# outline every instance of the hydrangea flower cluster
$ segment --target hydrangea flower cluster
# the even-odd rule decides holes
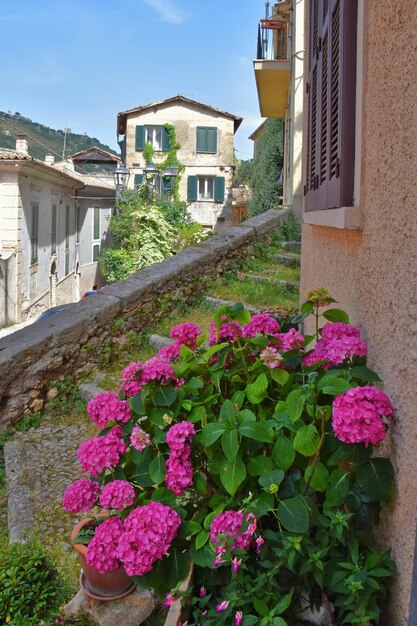
[[[222,316],[222,322],[217,335],[216,324],[213,320],[210,324],[209,341],[209,346],[225,341],[236,341],[236,338],[242,336],[242,329],[240,325],[237,321],[233,320],[229,321],[230,322],[224,321],[228,318],[226,316]]]
[[[326,360],[327,362],[325,366],[327,368],[331,366],[342,364],[346,358],[351,358],[355,356],[362,357],[367,356],[367,344],[361,339],[360,330],[352,325],[341,322],[335,322],[333,323],[327,323],[323,328],[322,333],[322,337],[317,343],[313,351],[304,358],[304,365],[313,365],[319,361]]]
[[[145,449],[147,445],[151,443],[150,435],[137,425],[136,424],[133,428],[130,438],[130,442],[133,448],[141,452]]]
[[[170,337],[177,340],[180,345],[184,345],[194,350],[197,346],[197,340],[201,333],[200,327],[196,324],[192,322],[187,322],[176,326],[171,329],[170,333]]]
[[[392,416],[394,412],[391,402],[385,393],[376,387],[364,386],[354,388],[336,397],[333,403],[332,424],[335,435],[341,441],[349,444],[364,443],[366,447],[370,444],[375,445],[384,439],[386,432],[386,428],[382,417],[388,418]]]
[[[191,447],[188,442],[192,442],[192,437],[196,434],[194,425],[190,422],[186,421],[182,421],[169,429],[167,433],[167,443],[170,450],[170,454],[166,466],[166,472],[165,481],[168,488],[177,495],[183,495],[185,489],[191,486],[193,481],[193,466],[190,458],[191,454]]]
[[[98,526],[95,531],[94,536],[89,543],[86,558],[87,563],[101,573],[112,571],[118,569],[120,565],[118,558],[117,547],[123,531],[123,521],[118,517],[110,517]]]
[[[244,517],[243,511],[237,511],[229,510],[221,513],[212,520],[210,527],[210,539],[215,546],[223,546],[231,538],[233,538],[233,542],[230,548],[232,550],[238,549],[247,550],[250,546],[252,542],[252,538],[257,528],[257,523],[254,515],[251,512]],[[246,530],[242,531],[243,522],[250,522]]]
[[[142,387],[139,376],[141,371],[143,367],[143,363],[139,361],[137,362],[132,362],[124,368],[122,376],[124,385],[120,388],[125,391],[127,397],[131,397],[139,393]]]
[[[94,423],[101,428],[105,428],[109,422],[115,420],[125,424],[130,419],[131,415],[130,407],[127,401],[120,400],[117,393],[113,392],[104,392],[91,399],[87,405],[87,412]]]
[[[131,397],[137,393],[149,382],[154,381],[164,385],[170,382],[177,384],[180,382],[176,378],[173,370],[167,361],[174,359],[176,348],[172,352],[172,346],[166,348],[171,348],[171,352],[167,349],[163,354],[162,359],[159,353],[144,363],[138,362],[132,362],[123,370],[123,381],[122,390],[126,392],[127,397]]]
[[[172,344],[164,347],[159,350],[156,356],[159,360],[165,361],[169,363],[179,356],[181,344],[177,340]]]
[[[283,359],[282,355],[278,351],[275,347],[269,346],[261,352],[260,357],[261,361],[270,369],[274,369],[280,366]]]
[[[148,504],[135,509],[124,519],[124,531],[118,542],[117,555],[124,565],[126,572],[129,576],[140,576],[150,571],[155,561],[163,558],[167,553],[181,523],[181,517],[171,508],[153,500]]]
[[[115,509],[122,510],[129,506],[133,505],[135,498],[135,491],[132,485],[128,481],[122,480],[114,480],[103,487],[99,501],[101,506],[107,509]]]
[[[269,335],[277,335],[280,330],[280,326],[276,319],[271,316],[267,314],[261,313],[262,314],[257,314],[252,317],[250,322],[243,327],[242,334],[244,337],[249,338],[255,337],[255,336],[260,334]]]
[[[63,498],[63,506],[66,511],[77,513],[80,512],[86,512],[96,503],[100,490],[99,484],[86,478],[83,478],[73,483],[65,490]]]
[[[101,437],[93,437],[83,442],[79,447],[77,452],[77,456],[80,462],[83,472],[90,473],[91,477],[96,477],[106,468],[116,466],[119,462],[121,454],[126,453],[126,447],[124,441],[119,437],[123,434],[120,426],[115,426],[105,435]]]
[[[304,336],[298,332],[295,328],[291,328],[287,333],[283,333],[278,335],[278,337],[281,341],[280,348],[283,352],[287,351],[301,348],[305,340]]]

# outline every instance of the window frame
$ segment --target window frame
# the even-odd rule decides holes
[[[92,262],[97,262],[99,256],[101,251],[101,206],[96,204],[97,205],[93,205],[92,209]],[[98,218],[96,222],[96,217]]]
[[[38,252],[39,220],[39,202],[31,202],[31,221],[30,244],[30,253],[31,265],[34,265],[38,263]]]
[[[210,126],[196,126],[196,154],[218,154],[218,128]],[[209,138],[208,131],[215,131],[215,150],[209,150],[208,148],[209,142]],[[205,149],[198,149],[199,145],[198,136],[200,131],[206,131],[205,144]]]
[[[197,175],[197,202],[214,202],[215,192],[215,176],[211,176]],[[208,189],[209,181],[212,181],[212,192],[211,197],[205,197],[208,192],[204,192],[203,196],[200,193],[200,183],[204,180],[204,189]]]
[[[162,152],[163,150],[163,136],[164,126],[160,125],[144,125],[145,133],[145,145],[150,142],[155,151]],[[160,134],[160,145],[156,145],[156,138],[155,136],[158,131]],[[149,131],[152,131],[152,141],[150,141],[149,136]]]
[[[81,221],[81,207],[78,203],[75,207],[75,241],[76,245],[81,243],[80,242]]]
[[[56,254],[57,248],[57,233],[58,219],[57,221],[58,213],[58,207],[57,203],[52,203],[51,208],[51,254]]]

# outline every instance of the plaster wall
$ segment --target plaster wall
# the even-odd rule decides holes
[[[377,535],[382,545],[392,546],[398,570],[390,590],[391,598],[383,623],[387,626],[407,626],[417,511],[417,412],[415,396],[417,385],[417,351],[415,345],[417,326],[417,233],[415,175],[417,160],[417,144],[415,134],[417,126],[417,85],[413,77],[415,73],[417,15],[414,2],[403,0],[394,4],[387,0],[370,0],[365,3],[365,27],[363,66],[359,68],[368,79],[363,82],[359,109],[362,137],[361,145],[356,148],[356,158],[360,159],[355,197],[362,216],[362,229],[333,228],[308,224],[303,224],[302,241],[301,293],[316,286],[325,286],[350,315],[352,323],[359,326],[369,347],[369,363],[380,375],[396,410],[384,451],[390,453],[396,473],[396,484],[392,502],[385,506]]]
[[[193,218],[200,223],[207,226],[220,228],[231,223],[231,191],[233,184],[233,157],[234,135],[234,120],[217,113],[195,106],[180,103],[173,105],[163,105],[153,110],[140,113],[133,113],[128,116],[126,130],[126,164],[131,170],[129,186],[133,187],[135,173],[141,173],[145,163],[142,152],[135,152],[135,131],[137,125],[158,125],[171,124],[175,126],[177,139],[181,147],[177,154],[179,161],[185,166],[185,170],[182,174],[179,190],[181,199],[187,200],[187,176],[225,176],[225,203],[206,202],[198,201],[190,204],[189,209]],[[216,154],[205,154],[196,152],[196,132],[197,126],[212,126],[218,129]],[[155,152],[154,161],[157,165],[166,158],[166,152]],[[220,216],[222,221],[217,221]]]

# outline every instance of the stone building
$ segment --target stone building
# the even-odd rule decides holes
[[[177,155],[179,162],[186,168],[181,176],[179,191],[181,199],[189,202],[189,210],[194,220],[206,227],[217,229],[231,224],[232,216],[233,159],[234,135],[242,121],[241,117],[220,110],[208,105],[178,95],[162,101],[136,107],[118,114],[117,131],[122,149],[122,157],[131,174],[129,182],[130,187],[138,186],[143,180],[143,169],[146,165],[143,150],[147,141],[151,143],[155,151],[153,159],[156,166],[164,160],[169,149],[169,139],[165,124],[175,126],[176,138],[180,145]]]
[[[79,300],[83,292],[102,284],[97,262],[99,252],[107,237],[107,219],[114,206],[115,190],[112,182],[101,178],[77,174],[71,162],[55,165],[53,156],[47,155],[44,162],[32,158],[28,153],[26,137],[19,137],[16,143],[16,150],[0,149],[0,326],[36,318],[49,307]]]

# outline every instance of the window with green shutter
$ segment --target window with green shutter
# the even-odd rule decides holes
[[[143,181],[144,174],[143,176],[142,172],[141,174],[135,174],[134,177],[134,189],[139,189]]]
[[[187,183],[187,199],[190,201],[196,201],[197,199],[197,193],[198,181],[197,176],[188,176]]]
[[[145,127],[143,126],[136,126],[135,148],[136,151],[143,151],[145,143]]]
[[[37,262],[38,258],[38,231],[39,211],[39,207],[38,203],[32,203],[31,208],[31,262],[33,263]]]
[[[217,153],[217,127],[197,127],[196,134],[196,153],[210,153],[214,154]]]
[[[216,177],[215,179],[214,192],[214,201],[217,202],[224,202],[225,194],[225,178],[223,177]]]
[[[52,207],[51,222],[52,220],[51,229],[51,254],[55,254],[56,252],[57,236],[57,205],[53,203]]]

